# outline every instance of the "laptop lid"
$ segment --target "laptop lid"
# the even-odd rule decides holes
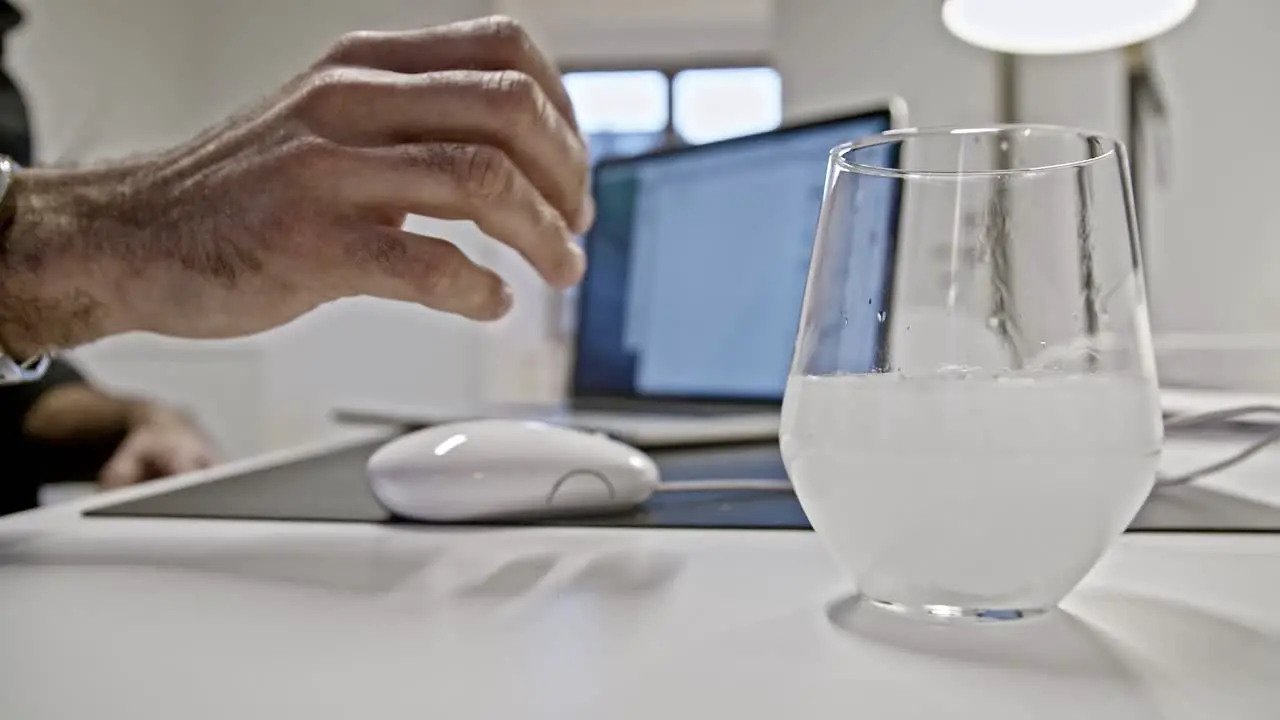
[[[774,405],[782,403],[825,183],[828,154],[833,146],[900,126],[904,120],[901,102],[893,101],[856,113],[729,140],[603,161],[594,168],[593,189],[598,215],[584,242],[589,268],[578,290],[577,329],[571,384],[572,400],[619,400]],[[885,311],[890,300],[899,198],[885,197],[882,202],[886,243],[876,256]],[[879,328],[868,327],[865,342],[877,350],[885,341]]]

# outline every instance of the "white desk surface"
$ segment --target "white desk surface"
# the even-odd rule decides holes
[[[19,720],[86,718],[109,720],[340,718],[687,718],[764,719],[1115,718],[1280,718],[1280,536],[1126,535],[1066,604],[1074,614],[1046,622],[955,629],[917,628],[920,634],[883,641],[855,635],[831,622],[825,609],[849,590],[811,532],[528,529],[445,531],[372,525],[81,518],[84,506],[207,480],[263,460],[0,520],[0,718]],[[1280,503],[1279,452],[1264,455],[1216,484]],[[1222,447],[1177,442],[1166,453],[1170,467],[1192,462]]]

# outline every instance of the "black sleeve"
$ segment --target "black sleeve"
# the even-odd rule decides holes
[[[69,362],[60,358],[53,358],[45,375],[40,380],[28,383],[0,386],[0,447],[7,447],[22,440],[22,429],[27,415],[42,396],[53,388],[70,383],[86,383],[84,376]]]
[[[8,471],[0,473],[0,515],[36,507],[40,484],[58,472],[39,463],[43,450],[23,433],[23,427],[27,415],[42,395],[55,387],[69,383],[85,382],[84,378],[72,364],[64,360],[55,358],[43,378],[36,382],[0,386],[0,455]]]

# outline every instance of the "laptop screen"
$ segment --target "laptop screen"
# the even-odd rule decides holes
[[[598,218],[584,242],[590,266],[579,290],[577,341],[572,392],[578,397],[780,402],[785,387],[823,194],[829,150],[838,144],[890,129],[891,113],[884,111],[770,132],[722,142],[601,163],[593,176]],[[885,304],[893,267],[892,240],[887,238],[873,262],[880,267]],[[897,198],[882,197],[884,224],[882,237],[890,238],[897,212]],[[881,339],[878,327],[868,327],[865,339],[869,364]]]

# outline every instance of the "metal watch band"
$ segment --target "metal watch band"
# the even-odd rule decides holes
[[[0,386],[31,382],[41,379],[45,374],[51,362],[50,356],[46,354],[41,354],[21,364],[6,355],[0,355]]]
[[[21,361],[10,356],[3,347],[0,347],[0,386],[32,382],[41,379],[45,374],[50,364],[50,357],[45,353]],[[11,158],[0,154],[0,206],[12,208],[14,203],[6,202],[14,173],[18,166]],[[7,221],[12,218],[4,218],[6,225],[12,225]]]

